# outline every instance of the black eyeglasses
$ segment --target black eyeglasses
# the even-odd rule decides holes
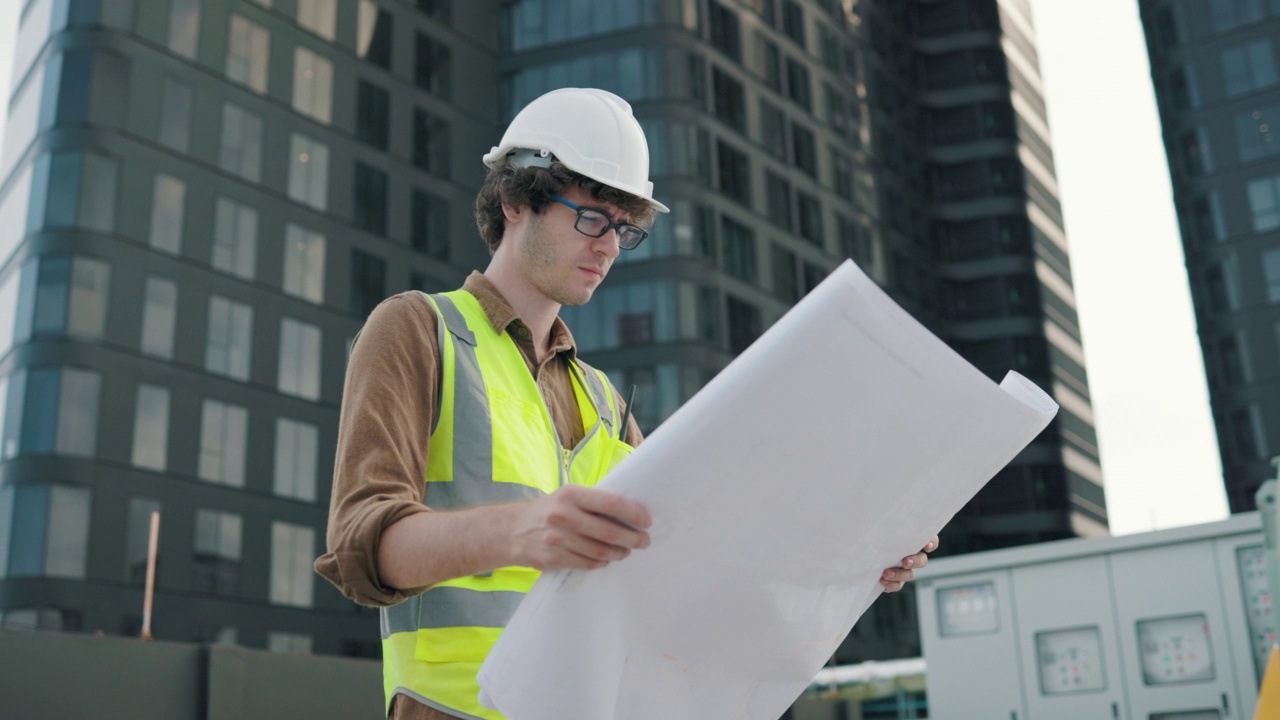
[[[577,219],[574,226],[577,231],[589,237],[597,238],[603,236],[611,229],[616,229],[620,248],[624,250],[631,250],[637,247],[647,236],[648,232],[636,226],[629,224],[613,222],[607,214],[600,210],[580,206],[556,194],[550,194],[551,198],[576,211]]]

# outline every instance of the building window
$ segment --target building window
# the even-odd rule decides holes
[[[761,99],[759,105],[761,139],[764,149],[785,162],[787,158],[786,127],[785,116],[781,109],[766,100]]]
[[[386,69],[390,68],[392,49],[392,15],[378,6],[374,0],[359,0],[357,34],[357,56],[376,66]]]
[[[283,288],[286,293],[318,304],[323,302],[324,290],[325,248],[326,241],[323,235],[294,224],[290,224],[286,227],[284,243],[284,273]]]
[[[239,593],[242,546],[242,517],[237,514],[198,508],[195,517],[195,532],[192,580],[193,590],[198,593],[229,596]]]
[[[735,355],[740,354],[763,332],[763,324],[760,309],[729,294],[726,298],[730,351]]]
[[[1280,227],[1280,176],[1258,178],[1247,185],[1247,194],[1251,211],[1254,231],[1259,233],[1268,231]]]
[[[154,248],[175,255],[180,253],[185,211],[185,183],[177,178],[164,174],[157,174],[154,184],[149,245]]]
[[[797,262],[795,254],[781,246],[775,244],[772,248],[772,265],[773,285],[776,295],[785,302],[794,303],[800,299],[799,287],[797,279]]]
[[[269,652],[288,653],[297,653],[308,654],[312,652],[312,636],[305,634],[272,631],[268,633],[268,648]]]
[[[756,241],[754,235],[749,228],[734,221],[727,217],[722,217],[722,234],[724,265],[726,272],[740,279],[753,283],[757,281]]]
[[[166,78],[163,87],[158,121],[159,129],[157,138],[160,143],[176,151],[186,153],[189,148],[190,133],[193,99],[193,91],[189,85],[170,78]]]
[[[200,14],[201,0],[172,0],[170,4],[170,18],[168,32],[168,46],[173,52],[191,59],[195,59],[199,36]]]
[[[413,191],[411,213],[411,244],[414,249],[441,260],[449,260],[450,253],[449,204],[444,200],[415,187]]]
[[[711,44],[735,62],[741,62],[741,35],[737,13],[733,10],[714,0],[709,0],[708,5],[709,12],[708,22]]]
[[[450,177],[450,129],[447,122],[418,108],[414,113],[412,162],[417,167],[445,180]]]
[[[79,578],[86,578],[87,545],[91,515],[89,489],[60,485],[12,485],[0,490],[0,531],[8,534],[0,540],[0,577],[21,577],[25,576]],[[12,610],[6,620],[6,627],[13,618]]]
[[[846,155],[838,150],[833,146],[830,153],[832,164],[832,187],[836,194],[842,199],[851,201],[855,200],[853,161]]]
[[[717,118],[737,131],[746,132],[745,96],[742,85],[719,68],[713,66],[712,70],[714,109]]]
[[[33,336],[59,336],[63,335],[96,340],[102,339],[105,331],[106,309],[109,295],[110,267],[105,262],[87,257],[40,257],[23,265],[21,285],[33,289],[23,292],[17,306],[14,334],[17,340],[24,341]]]
[[[1218,193],[1214,191],[1193,201],[1191,212],[1192,216],[1191,221],[1195,231],[1195,236],[1200,242],[1219,241],[1226,239],[1227,235],[1226,223]]]
[[[805,192],[797,191],[797,210],[799,234],[805,239],[820,247],[824,247],[822,207],[820,201],[815,197]]]
[[[1184,169],[1189,175],[1199,176],[1213,171],[1212,155],[1208,140],[1208,134],[1203,126],[1194,131],[1186,133],[1181,137],[1179,142]]]
[[[118,163],[115,159],[93,153],[60,153],[53,156],[50,166],[50,192],[45,211],[47,224],[56,227],[80,227],[87,230],[111,233],[115,226]]]
[[[37,368],[15,372],[0,389],[0,398],[4,398],[3,449],[5,459],[21,454],[54,454],[91,457],[96,453],[96,435],[101,379],[99,373],[69,368]]]
[[[251,306],[212,294],[209,305],[205,368],[209,371],[244,381],[249,380],[253,310]]]
[[[792,141],[794,165],[811,177],[817,178],[817,165],[815,140],[813,132],[797,123],[792,123]]]
[[[415,6],[419,12],[435,20],[440,23],[447,25],[451,23],[452,15],[452,0],[415,0]]]
[[[147,277],[145,284],[140,349],[145,354],[167,359],[173,358],[174,330],[176,318],[177,286],[174,282],[156,277]]]
[[[300,26],[329,41],[333,41],[336,36],[336,0],[299,0],[297,11],[297,21]]]
[[[361,318],[365,317],[385,298],[385,260],[353,248],[351,258],[350,310]]]
[[[258,214],[252,207],[220,196],[216,204],[211,262],[215,268],[246,279],[253,279],[255,273]]]
[[[757,30],[753,36],[754,50],[749,63],[752,69],[760,78],[768,88],[780,92],[782,88],[782,63],[780,50],[768,37],[764,32]]]
[[[357,86],[356,131],[357,139],[373,147],[384,151],[388,149],[390,113],[390,101],[389,94],[385,89],[360,79]]]
[[[1225,93],[1231,97],[1271,86],[1279,82],[1271,41],[1266,38],[1222,51],[1221,59],[1225,82]]]
[[[129,585],[142,586],[145,582],[148,559],[151,517],[153,512],[160,513],[162,505],[159,501],[147,498],[131,498],[129,502],[126,535],[124,581]],[[159,569],[159,557],[157,557],[157,576]]]
[[[786,61],[787,81],[787,94],[790,99],[807,111],[811,110],[811,83],[808,68],[801,61],[788,57]]]
[[[133,436],[132,462],[134,466],[157,471],[164,471],[167,466],[167,446],[169,423],[170,393],[167,388],[149,384],[141,384],[137,387]]]
[[[280,347],[277,387],[281,392],[314,401],[319,399],[320,384],[321,333],[319,327],[286,317],[281,320]]]
[[[253,182],[259,182],[261,175],[261,161],[263,126],[261,118],[232,103],[225,103],[223,107],[222,130],[219,157],[219,165],[223,170],[233,173]]]
[[[1263,270],[1267,291],[1267,298],[1270,303],[1280,303],[1280,249],[1272,249],[1264,252],[1262,257],[1263,263]]]
[[[418,87],[444,100],[451,99],[451,51],[449,47],[425,35],[418,34],[416,38],[414,80]]]
[[[318,433],[315,425],[285,418],[278,418],[276,425],[274,491],[276,495],[311,502],[316,499]]]
[[[237,487],[243,487],[247,436],[247,410],[242,407],[206,399],[202,407],[200,454],[198,461],[198,476],[205,481]]]
[[[314,529],[276,521],[272,523],[271,567],[269,599],[272,603],[300,607],[311,607],[313,603],[313,575],[312,564],[315,557]]]
[[[386,235],[387,200],[388,182],[386,173],[378,169],[356,161],[353,182],[354,203],[353,222],[357,227],[378,235]]]
[[[792,207],[791,186],[784,178],[770,171],[766,171],[765,176],[767,203],[767,215],[770,221],[790,233],[792,225]]]
[[[730,198],[742,204],[750,206],[751,200],[750,167],[746,154],[721,141],[717,141],[717,159],[720,191]]]
[[[332,107],[333,63],[305,48],[299,46],[295,51],[293,90],[293,106],[295,110],[320,122],[327,124],[331,121]]]
[[[228,78],[246,85],[260,93],[265,93],[267,88],[269,53],[269,34],[266,29],[238,15],[233,14],[230,19],[230,24],[227,55],[225,62],[225,72]]]
[[[1263,5],[1263,0],[1208,0],[1209,8],[1215,31],[1222,31],[1263,18],[1266,14]]]
[[[803,48],[806,44],[803,10],[799,3],[794,0],[782,0],[782,9],[783,31],[785,35],[793,40]]]
[[[328,146],[298,133],[292,133],[291,140],[288,197],[323,212],[327,209],[327,191],[329,152]]]
[[[1275,135],[1276,123],[1280,121],[1280,104],[1274,104],[1235,116],[1235,124],[1238,148],[1241,162],[1248,162],[1275,154],[1280,151],[1280,146]]]

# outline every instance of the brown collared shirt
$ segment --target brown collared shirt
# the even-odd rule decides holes
[[[427,588],[390,588],[379,580],[376,561],[380,538],[385,528],[412,514],[431,511],[423,502],[428,443],[436,412],[439,377],[437,316],[421,295],[411,291],[388,298],[371,313],[348,360],[340,418],[327,536],[327,552],[315,562],[316,571],[357,604],[380,607],[393,605]],[[539,362],[530,332],[492,283],[480,273],[473,273],[462,287],[477,298],[494,329],[508,332],[517,344],[547,406],[563,448],[574,448],[586,434],[568,370],[577,350],[567,326],[557,317],[551,328],[549,353]],[[398,695],[389,716],[395,720],[441,720],[451,717]],[[643,438],[633,419],[627,427],[626,441],[635,447]]]

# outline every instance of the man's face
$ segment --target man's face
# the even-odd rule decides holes
[[[530,213],[530,225],[518,247],[520,264],[529,282],[544,295],[561,305],[578,306],[586,303],[603,280],[620,251],[616,231],[612,228],[599,238],[589,237],[576,230],[577,212],[564,204],[553,201],[539,214]],[[589,194],[575,186],[563,189],[560,195],[581,207],[602,211],[616,222],[627,220],[616,206],[593,199]]]

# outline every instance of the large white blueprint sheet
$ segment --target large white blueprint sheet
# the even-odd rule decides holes
[[[654,519],[651,546],[601,570],[547,572],[523,602],[479,673],[482,701],[514,720],[633,720],[776,719],[806,687],[880,591],[880,574],[920,548],[1054,417],[1058,406],[1035,385],[1013,372],[998,387],[898,307],[851,261],[836,271],[665,423],[599,485],[644,503]]]

